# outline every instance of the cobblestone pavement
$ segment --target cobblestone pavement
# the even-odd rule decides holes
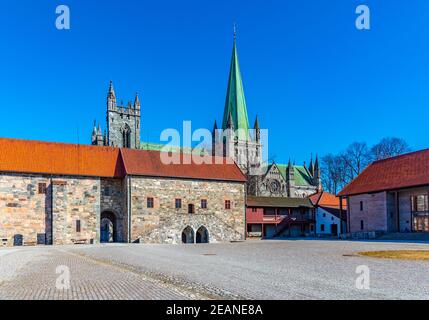
[[[292,241],[250,241],[242,243],[199,245],[153,245],[129,244],[85,246],[45,247],[0,250],[0,299],[208,299],[213,298],[242,299],[429,299],[429,262],[375,259],[356,255],[360,251],[414,249],[429,249],[429,244],[423,244],[304,240]],[[61,265],[69,266],[71,275],[71,290],[57,290],[55,285],[58,275],[55,269]],[[356,288],[356,268],[362,265],[368,266],[370,273],[370,290],[360,290]]]
[[[95,261],[58,247],[59,248],[28,248],[13,250],[0,250],[0,299],[13,299],[26,300],[30,299],[41,300],[105,300],[128,299],[144,299],[151,300],[155,299],[180,300],[196,298],[203,298],[186,291],[147,277],[122,268]],[[69,289],[63,287],[68,283],[63,280],[66,275],[65,270],[69,271],[70,276]],[[59,282],[60,289],[56,286]]]

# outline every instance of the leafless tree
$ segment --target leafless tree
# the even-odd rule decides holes
[[[399,155],[409,152],[410,148],[406,141],[402,139],[394,137],[390,137],[386,138],[383,138],[378,144],[374,145],[371,149],[371,156],[373,161],[380,160]]]
[[[346,180],[350,181],[360,174],[371,162],[371,158],[369,150],[367,144],[364,142],[354,142],[347,148],[345,152],[341,154],[341,157],[345,163],[346,167],[345,173],[348,179]]]
[[[348,182],[348,175],[346,174],[347,166],[342,156],[338,155],[328,154],[321,159],[321,166],[323,189],[331,193],[335,194],[341,190]]]

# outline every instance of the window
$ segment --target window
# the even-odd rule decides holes
[[[325,225],[323,224],[321,224],[320,227],[321,232],[324,232],[325,230]]]
[[[41,194],[46,194],[46,188],[47,190],[46,183],[39,183],[38,186],[38,193]]]
[[[360,201],[360,211],[363,211],[363,201]]]
[[[422,194],[424,195],[420,195],[412,196],[411,199],[411,211],[414,212],[423,212],[428,211],[428,195]]]
[[[176,209],[180,209],[182,206],[182,200],[180,199],[175,199],[175,207]]]
[[[361,220],[361,230],[364,230],[364,222],[365,221]]]
[[[257,208],[252,208],[252,212],[255,212],[253,213],[257,212]]]
[[[80,220],[76,220],[76,232],[79,233],[81,232],[81,222]]]
[[[193,204],[189,204],[188,207],[188,213],[190,214],[194,214],[195,212],[195,206]]]
[[[323,217],[325,218],[326,217],[326,213],[323,213]]]
[[[206,199],[202,199],[201,202],[201,208],[203,209],[207,209],[207,200]]]
[[[147,200],[147,208],[154,208],[154,198],[150,197],[148,197]]]
[[[105,186],[104,191],[104,196],[110,196],[110,187],[109,186]]]
[[[225,200],[225,208],[226,210],[230,210],[231,208],[231,201],[229,200]]]

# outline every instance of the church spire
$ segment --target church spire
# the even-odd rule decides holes
[[[259,142],[260,140],[260,128],[258,116],[256,116],[254,127],[254,129],[255,141]]]
[[[236,38],[236,28],[234,25],[234,36],[233,49],[229,76],[227,93],[223,118],[222,129],[228,129],[229,116],[231,115],[233,124],[235,129],[239,130],[238,135],[238,140],[249,140],[249,125],[247,109],[243,85],[239,64],[237,51]]]
[[[107,100],[108,109],[112,109],[116,108],[117,104],[116,103],[116,96],[113,85],[113,81],[110,81],[109,90]]]

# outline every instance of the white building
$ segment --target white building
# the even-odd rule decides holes
[[[341,215],[339,198],[332,194],[322,191],[310,196],[310,199],[315,208],[316,230],[316,235],[325,236],[339,236],[341,233]],[[344,204],[343,208],[347,207]],[[343,211],[343,218],[345,215]]]

